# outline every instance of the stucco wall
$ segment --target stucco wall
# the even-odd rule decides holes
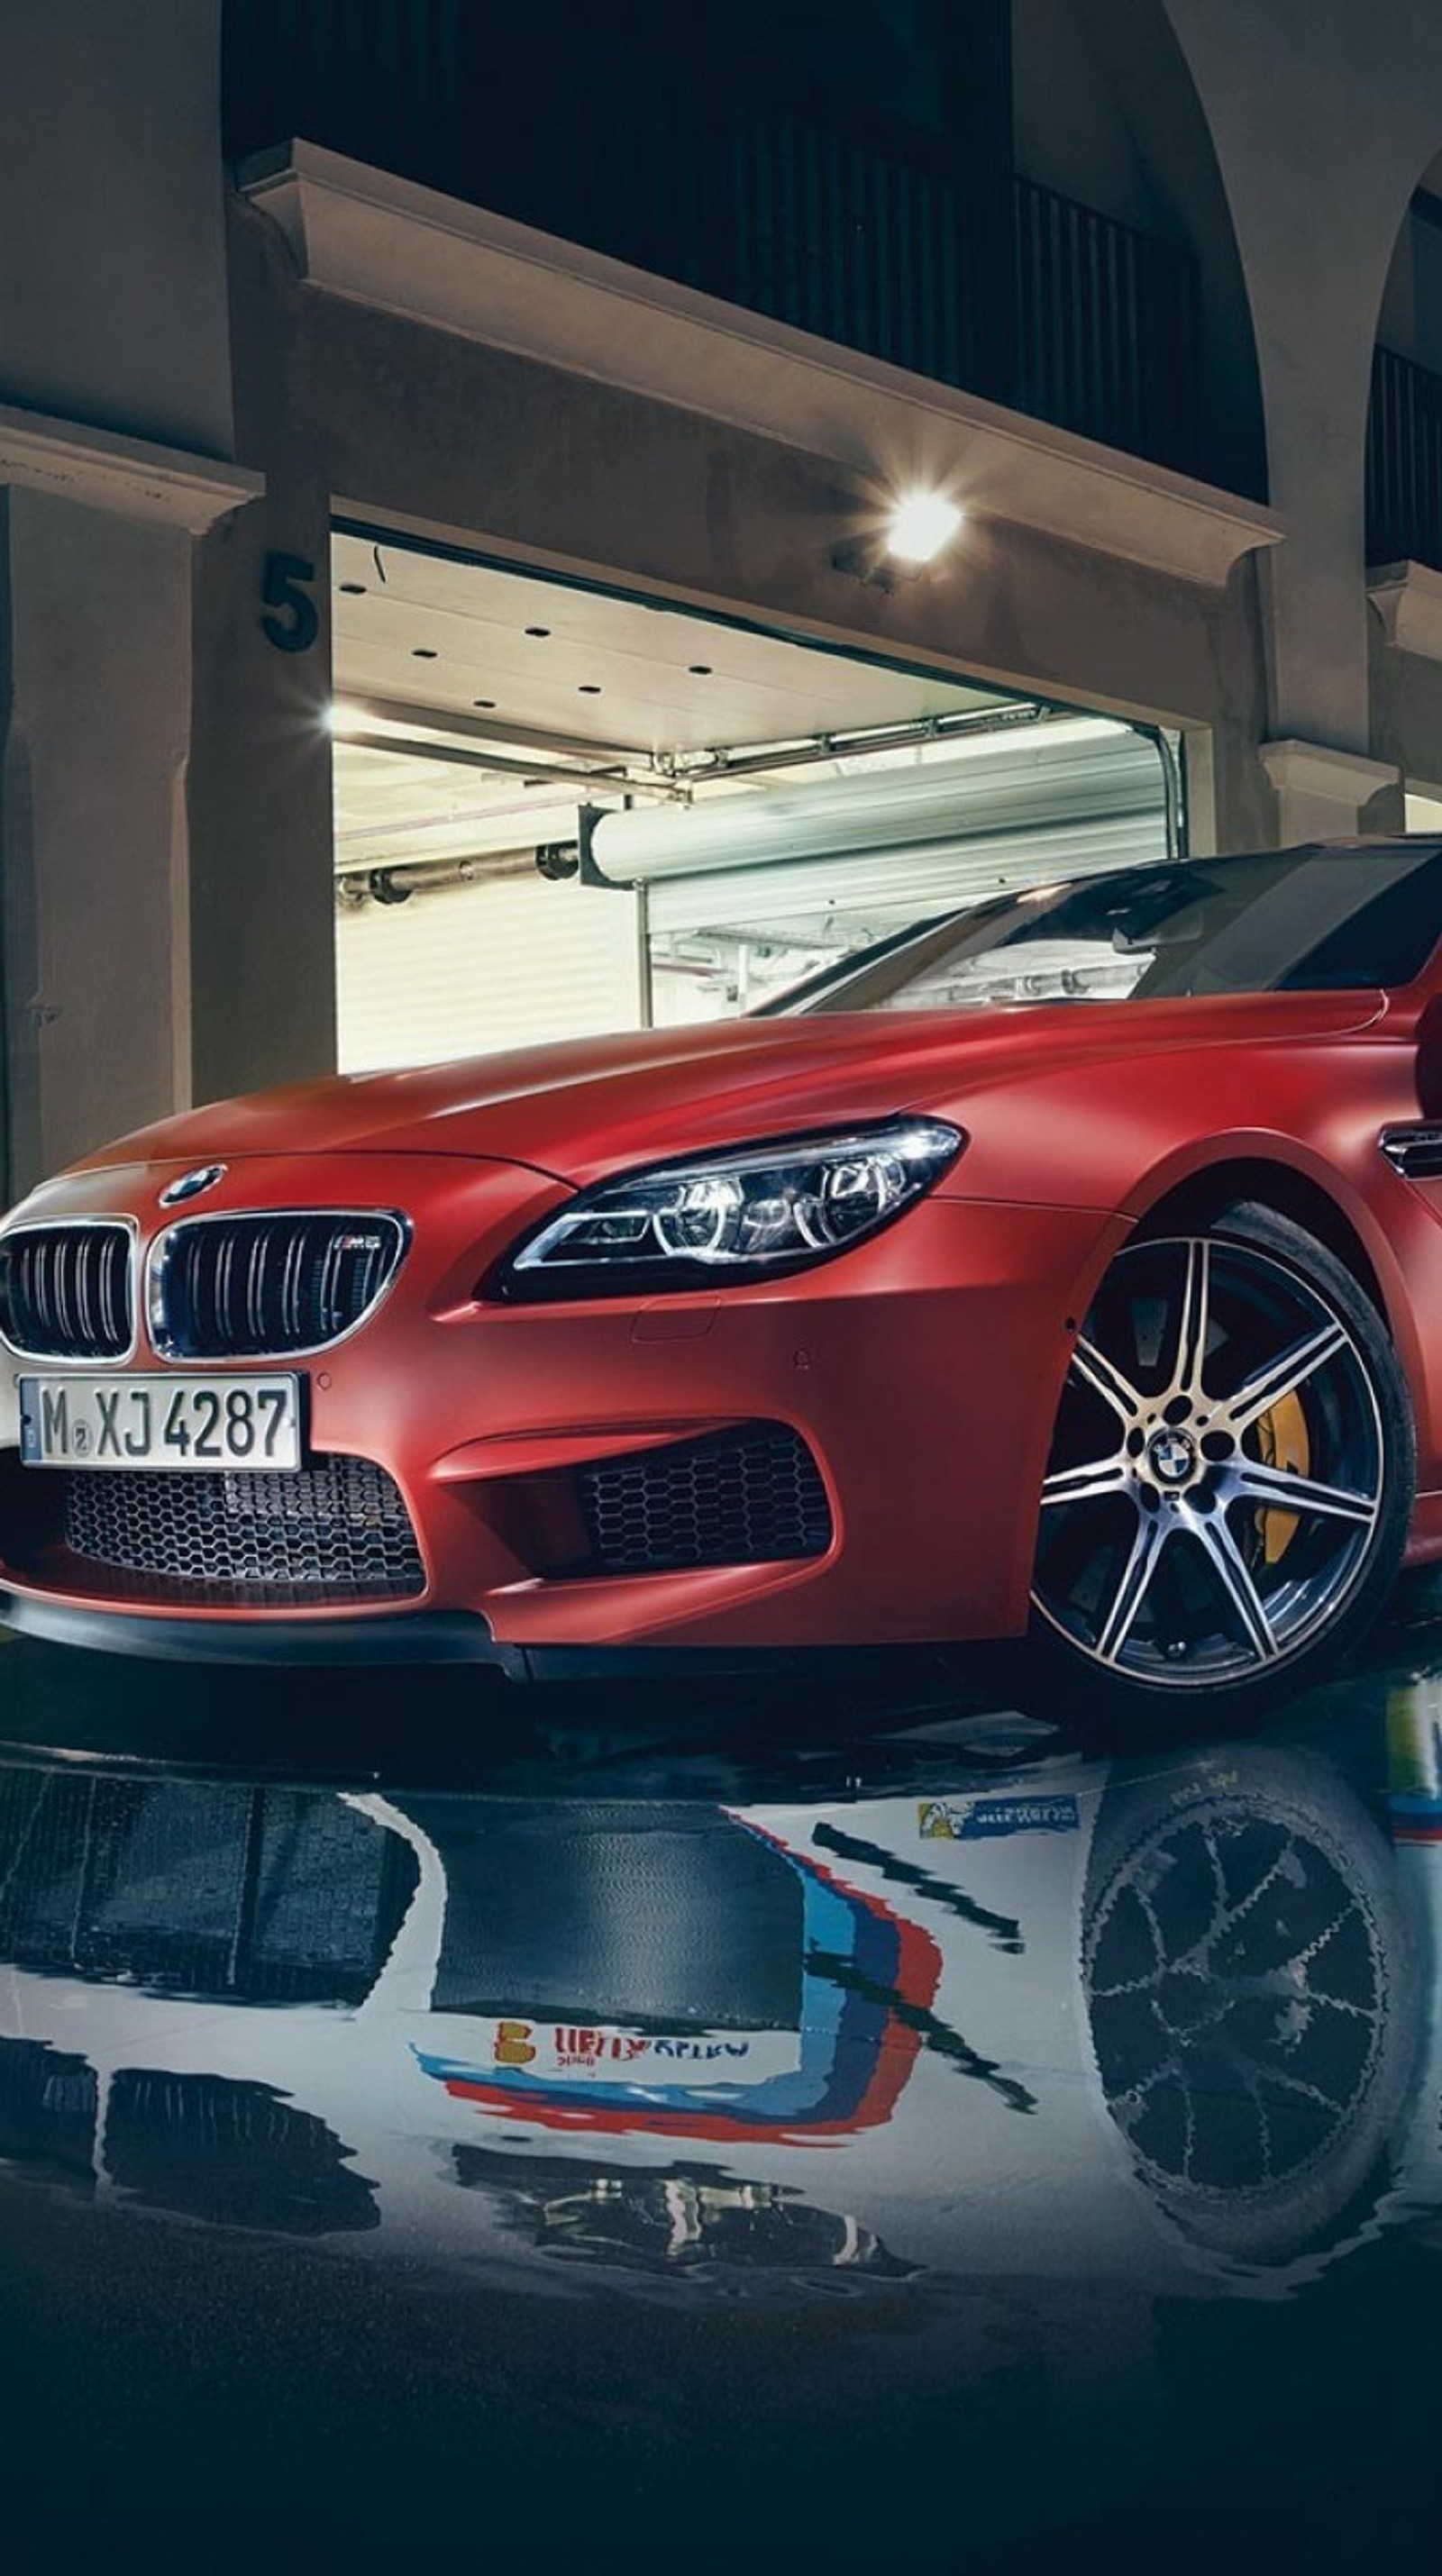
[[[59,6],[10,2],[0,29],[0,400],[219,457],[233,453],[223,239],[225,183],[219,140],[219,0],[60,0]]]

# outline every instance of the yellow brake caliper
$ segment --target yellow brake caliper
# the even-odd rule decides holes
[[[1259,1419],[1256,1426],[1262,1464],[1305,1475],[1310,1470],[1310,1442],[1301,1401],[1294,1392],[1287,1393]],[[1299,1527],[1299,1515],[1273,1505],[1261,1505],[1255,1515],[1255,1530],[1264,1564],[1278,1563]]]

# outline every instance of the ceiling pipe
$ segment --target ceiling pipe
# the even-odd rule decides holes
[[[985,735],[1076,714],[1037,702],[1018,702],[1012,705],[920,719],[890,727],[867,728],[851,734],[827,734],[772,751],[759,749],[734,755],[724,752],[678,759],[674,775],[692,785],[711,777],[738,777],[815,764],[820,760],[858,757],[965,736]]]
[[[538,768],[536,763],[513,759],[494,752],[467,749],[456,745],[348,729],[336,734],[336,741],[364,750],[520,778],[540,788],[557,784],[589,789],[611,787],[617,794],[644,796],[672,805],[685,801],[688,791],[680,782],[633,778],[629,773],[556,765]]]
[[[644,771],[653,767],[649,757],[632,746],[539,729],[436,704],[398,699],[342,688],[338,704],[377,721],[456,735],[461,739],[510,745],[608,765],[636,762]],[[338,730],[338,738],[346,739],[343,724]]]
[[[376,865],[366,868],[340,871],[335,880],[336,907],[343,913],[360,910],[370,903],[397,906],[414,895],[488,883],[525,880],[549,872],[539,868],[540,853],[534,846],[516,850],[409,864]]]

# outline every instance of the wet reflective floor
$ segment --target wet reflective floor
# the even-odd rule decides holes
[[[526,1692],[450,1673],[248,1679],[0,1643],[0,2385],[7,2568],[109,2563],[438,2566],[506,2547],[540,2570],[642,2559],[689,2569],[1057,2566],[1347,2565],[1385,2545],[1435,2551],[1431,2495],[1442,2278],[1442,1599],[1414,1586],[1366,1660],[1249,1740],[1123,1752],[1007,1709],[1004,1690],[939,1666],[817,1690]]]

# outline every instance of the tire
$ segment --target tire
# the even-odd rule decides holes
[[[1268,1743],[1112,1775],[1102,1798],[1086,1876],[1082,1946],[1083,1991],[1099,2093],[1138,2186],[1195,2255],[1269,2271],[1319,2259],[1370,2224],[1391,2179],[1390,2153],[1420,2065],[1425,2019],[1414,1923],[1395,1858],[1375,1819],[1328,1759]]]
[[[1240,1205],[1195,1234],[1147,1236],[1129,1243],[1114,1261],[1082,1325],[1060,1403],[1041,1498],[1025,1685],[1028,1703],[1064,1725],[1100,1718],[1148,1736],[1249,1723],[1279,1700],[1323,1678],[1377,1617],[1399,1569],[1413,1500],[1415,1447],[1408,1389],[1381,1317],[1337,1257],[1295,1223],[1261,1206]]]

